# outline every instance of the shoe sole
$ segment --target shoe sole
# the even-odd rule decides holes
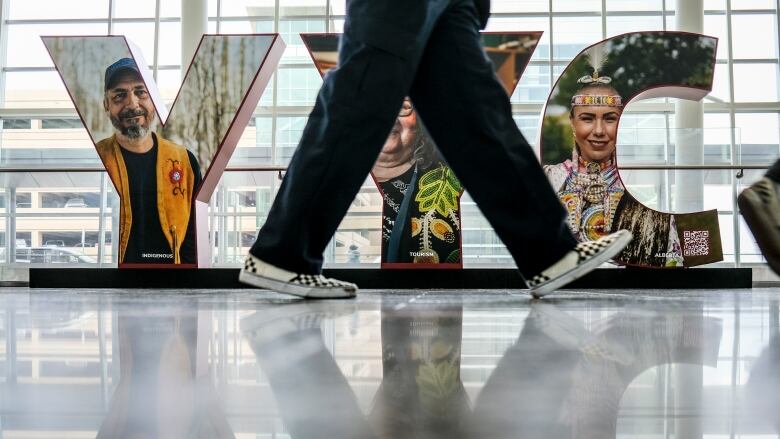
[[[767,216],[766,207],[757,194],[745,191],[737,199],[741,214],[753,234],[760,249],[766,259],[768,264],[773,271],[780,274],[780,248],[771,248],[771,241],[777,239],[774,232],[771,227],[767,228],[766,225],[772,223],[772,218]]]
[[[291,319],[298,316],[303,315],[307,312],[306,308],[301,309],[299,306],[291,305],[277,306],[272,307],[272,313],[268,313],[256,312],[248,316],[241,318],[239,327],[242,332],[250,332],[259,328],[265,327],[279,321]],[[293,303],[298,304],[303,302],[298,301]]]
[[[582,263],[576,266],[567,272],[546,283],[535,288],[529,289],[529,293],[536,299],[543,297],[583,276],[599,266],[603,263],[608,261],[619,253],[630,243],[633,238],[631,234],[626,234],[617,238],[614,243],[601,253]]]
[[[276,280],[250,273],[242,270],[239,276],[239,282],[259,288],[304,298],[328,299],[345,298],[355,298],[357,291],[351,292],[343,289],[335,288],[321,288],[307,287]]]

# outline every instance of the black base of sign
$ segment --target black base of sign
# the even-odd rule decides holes
[[[30,288],[143,288],[176,289],[226,289],[249,288],[237,281],[239,270],[234,268],[161,270],[157,269],[148,269],[30,268]],[[352,282],[365,289],[521,289],[526,287],[517,271],[512,269],[414,270],[345,269],[325,269],[323,275]],[[598,269],[569,285],[568,289],[723,289],[752,287],[752,270],[747,268],[687,269],[652,269],[617,268],[613,269]]]

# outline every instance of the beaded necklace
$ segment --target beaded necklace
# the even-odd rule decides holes
[[[580,240],[593,240],[609,232],[617,205],[624,192],[617,179],[617,170],[612,160],[604,163],[588,162],[579,157],[576,164],[568,162],[569,175],[565,184],[565,188],[559,195],[569,214],[569,221],[571,229]]]
[[[603,202],[607,189],[613,185],[617,178],[616,168],[611,160],[605,166],[595,162],[587,162],[581,158],[579,160],[579,167],[585,168],[586,172],[584,173],[573,167],[567,186],[573,191],[580,194],[584,200],[591,204],[597,204]]]

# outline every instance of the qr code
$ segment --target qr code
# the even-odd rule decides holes
[[[709,238],[709,231],[705,230],[703,231],[685,231],[683,236],[684,246],[683,252],[684,256],[708,256],[710,251],[709,246],[710,243]]]

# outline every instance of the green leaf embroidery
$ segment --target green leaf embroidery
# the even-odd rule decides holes
[[[458,250],[453,250],[447,257],[445,261],[447,263],[456,263],[460,262],[460,251]]]
[[[419,205],[420,212],[425,213],[435,210],[442,216],[447,217],[451,211],[456,210],[458,197],[463,188],[451,169],[441,166],[425,173],[420,180],[419,185],[420,189],[415,198]]]
[[[458,370],[456,366],[446,361],[438,364],[423,363],[419,366],[416,380],[422,407],[424,411],[437,417],[441,417],[447,414],[454,402],[459,386]]]

